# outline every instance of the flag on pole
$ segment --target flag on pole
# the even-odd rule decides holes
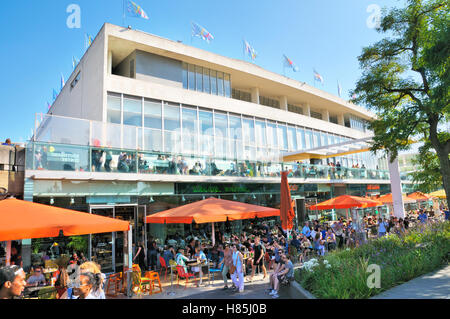
[[[77,59],[74,57],[73,58],[72,62],[73,66],[73,69],[74,71],[78,63]]]
[[[47,100],[47,105],[49,111],[51,107],[51,105]]]
[[[53,101],[55,101],[58,95],[58,94],[54,88],[53,90]]]
[[[340,82],[337,82],[338,88],[338,93],[339,97],[341,97],[342,89],[339,83]]]
[[[298,72],[299,70],[299,68],[294,64],[292,60],[291,60],[285,55],[283,55],[285,59],[284,61],[284,65],[287,67],[291,67],[292,68],[294,72]]]
[[[315,69],[313,70],[314,74],[314,79],[320,81],[323,85],[324,81],[323,78]]]
[[[244,41],[244,47],[245,53],[247,53],[251,58],[254,61],[257,56],[257,53],[253,47],[245,40]]]
[[[65,84],[65,82],[63,74],[61,74],[61,90],[62,90]]]
[[[91,46],[91,45],[93,41],[92,37],[90,36],[92,35],[85,34],[85,47],[86,49]]]
[[[150,18],[148,16],[142,8],[142,7],[130,0],[127,0],[127,6],[128,16],[141,18],[149,20],[148,19]]]
[[[195,36],[201,38],[207,42],[207,43],[211,43],[209,42],[214,39],[213,35],[204,28],[196,23],[194,22],[192,22],[192,36]]]

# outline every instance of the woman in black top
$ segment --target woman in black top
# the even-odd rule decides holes
[[[134,263],[137,258],[138,263],[142,273],[143,273],[146,271],[145,260],[145,255],[144,244],[141,242],[139,242],[136,254],[133,260]]]

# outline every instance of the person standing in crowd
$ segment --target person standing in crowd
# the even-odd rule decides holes
[[[386,226],[387,226],[385,221],[383,221],[383,218],[379,218],[378,229],[378,237],[380,238],[386,235]]]
[[[13,299],[21,295],[25,287],[26,283],[25,279],[26,277],[25,273],[22,268],[16,265],[7,266],[0,268],[0,299]]]
[[[197,285],[197,287],[201,285],[202,284],[203,274],[202,268],[205,264],[207,262],[207,258],[200,246],[196,246],[195,249],[195,250],[194,258],[197,260],[198,266],[192,267],[192,271],[195,273],[199,273],[199,282]]]
[[[143,273],[146,271],[145,260],[145,251],[144,244],[141,242],[139,242],[137,247],[137,251],[136,254],[133,259],[133,263],[136,263],[136,258],[137,260],[137,262],[140,268],[142,273]]]
[[[11,250],[10,264],[19,266],[20,268],[23,267],[22,257],[19,252],[17,245],[12,245]]]
[[[258,266],[262,267],[264,275],[263,274],[263,279],[265,279],[267,275],[267,272],[265,267],[263,258],[264,256],[264,249],[261,243],[260,244],[260,239],[259,237],[255,237],[254,248],[253,246],[254,252],[254,257],[252,266],[252,270],[251,277],[247,281],[252,282],[255,272],[257,266]]]
[[[240,293],[244,292],[244,276],[243,261],[243,257],[242,253],[237,250],[236,244],[231,244],[233,254],[232,255],[232,263],[234,270],[235,271],[231,274],[231,278],[236,288],[235,292],[236,291],[240,291],[238,292]],[[242,248],[243,252],[244,248]]]
[[[175,252],[173,246],[169,246],[168,249],[164,250],[163,254],[163,258],[167,266],[168,264],[169,266],[169,261],[175,259]]]
[[[224,290],[228,289],[227,275],[231,266],[233,262],[232,258],[233,254],[233,253],[228,244],[224,244],[225,249],[224,250],[224,256],[222,260],[219,265],[219,268],[223,263],[224,265],[222,272],[222,277],[224,281]]]
[[[149,248],[148,247],[147,261],[147,265],[148,263],[149,270],[156,270],[157,266],[157,260],[158,250],[156,241],[152,241]]]
[[[306,222],[302,230],[302,234],[306,236],[308,238],[310,237],[310,233],[311,231],[309,226],[309,222]]]
[[[328,228],[327,233],[325,238],[327,245],[327,250],[330,251],[336,248],[336,239],[335,235],[332,231],[331,228]]]

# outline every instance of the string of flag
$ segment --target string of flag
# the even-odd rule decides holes
[[[149,16],[139,4],[131,0],[123,0],[123,7],[124,25],[125,23],[125,16],[149,20]],[[214,37],[206,28],[195,22],[191,22],[191,39],[196,36],[210,44]],[[246,55],[254,62],[258,56],[258,52],[254,48],[246,39],[243,40],[244,60]],[[288,68],[295,72],[299,72],[300,68],[285,54],[283,54],[283,69]],[[317,81],[324,85],[324,77],[313,68],[313,73],[314,83]],[[93,37],[89,34],[85,32],[85,51],[93,44]],[[75,70],[80,61],[74,55],[72,58],[72,68]],[[337,82],[337,92],[339,97],[342,97],[342,88],[338,80]],[[63,74],[61,74],[61,91],[65,84],[65,80]],[[59,94],[54,88],[53,91],[53,103]],[[51,107],[50,103],[47,102],[47,108]],[[355,94],[352,99],[356,98]]]

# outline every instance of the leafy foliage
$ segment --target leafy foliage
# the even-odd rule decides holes
[[[450,252],[450,222],[444,222],[437,224],[431,225],[424,229],[411,230],[406,236],[402,237],[392,235],[372,241],[367,244],[351,250],[339,250],[319,259],[312,269],[300,269],[296,271],[295,278],[303,287],[318,298],[361,299],[369,298],[395,286],[437,269],[443,265],[448,264]],[[370,264],[378,264],[381,268],[381,288],[368,288],[367,279],[370,274],[367,269]]]
[[[363,72],[354,91],[357,97],[354,102],[363,104],[376,112],[378,118],[369,125],[375,134],[372,150],[387,149],[394,160],[400,151],[411,149],[410,140],[429,142],[428,149],[433,148],[436,152],[445,190],[450,196],[450,135],[439,128],[450,119],[449,91],[450,85],[450,17],[449,2],[445,0],[408,0],[406,8],[393,8],[384,10],[380,26],[377,31],[386,35],[385,39],[365,48],[359,58],[360,66]],[[431,154],[421,153],[423,161]]]

